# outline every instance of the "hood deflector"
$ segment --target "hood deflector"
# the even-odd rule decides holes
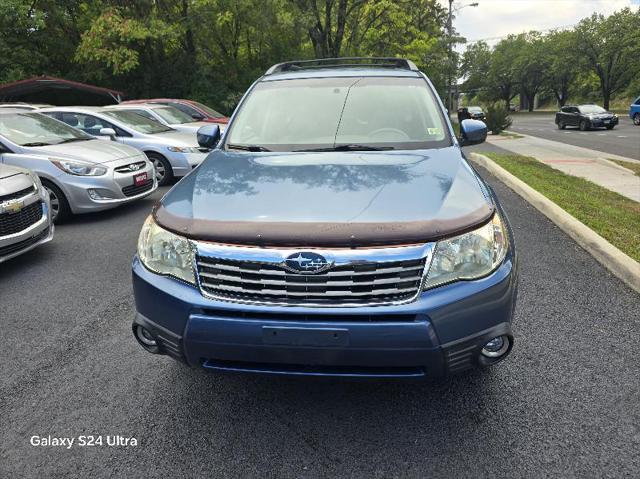
[[[454,219],[440,220],[436,219],[423,221],[374,223],[330,223],[308,222],[267,222],[221,221],[185,218],[172,214],[159,202],[153,209],[153,217],[161,227],[191,239],[227,244],[284,247],[367,247],[425,243],[460,234],[474,229],[485,223],[493,216],[495,209],[494,205],[487,203],[463,216]]]

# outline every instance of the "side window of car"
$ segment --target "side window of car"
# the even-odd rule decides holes
[[[570,107],[562,107],[561,110],[561,112],[566,113],[570,113]]]
[[[136,113],[146,118],[150,119],[154,121],[158,121],[153,115],[148,112],[144,110],[141,110],[133,109],[129,111],[131,111]]]
[[[194,108],[184,104],[180,103],[170,103],[170,106],[172,106],[191,116],[195,115],[199,115],[199,112],[195,109]]]

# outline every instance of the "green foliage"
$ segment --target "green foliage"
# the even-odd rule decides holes
[[[518,95],[528,103],[529,109],[533,109],[534,98],[537,94],[555,99],[559,105],[564,105],[570,97],[603,103],[605,109],[616,95],[622,95],[625,99],[634,97],[640,86],[637,73],[640,69],[640,44],[637,26],[640,22],[640,10],[625,8],[607,17],[596,15],[583,19],[574,29],[553,31],[543,35],[538,32],[507,36],[492,49],[481,42],[470,45],[463,56],[461,72],[465,79],[462,90],[482,99],[492,101],[501,100],[507,103]]]
[[[508,108],[504,102],[495,102],[486,107],[486,120],[485,122],[489,131],[490,131],[495,135],[499,134],[504,130],[511,126],[512,122],[511,118],[509,115]]]

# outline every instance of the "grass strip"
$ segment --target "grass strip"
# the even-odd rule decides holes
[[[640,203],[634,201],[584,179],[568,175],[538,161],[531,157],[484,152],[483,154],[542,194],[600,235],[616,247],[637,261],[640,261]]]

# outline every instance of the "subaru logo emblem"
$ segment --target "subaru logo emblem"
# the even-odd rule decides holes
[[[298,252],[300,253],[295,253],[289,256],[285,259],[285,265],[291,270],[296,272],[309,274],[313,273],[317,273],[327,269],[332,265],[321,255],[310,252]]]

